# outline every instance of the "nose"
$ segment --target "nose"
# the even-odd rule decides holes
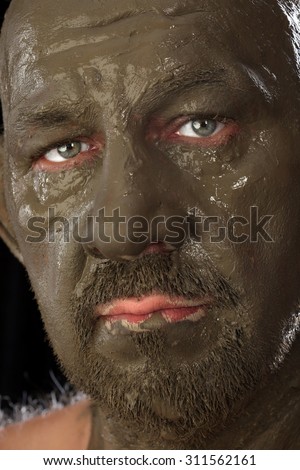
[[[185,209],[181,207],[178,186],[180,172],[165,156],[142,143],[133,145],[131,139],[122,136],[107,142],[101,173],[98,178],[94,201],[93,218],[96,222],[94,229],[94,241],[89,247],[90,251],[107,259],[118,260],[131,260],[148,253],[168,252],[177,249],[183,244],[185,237]]]

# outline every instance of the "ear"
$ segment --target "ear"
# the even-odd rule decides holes
[[[6,205],[4,191],[4,182],[3,165],[5,153],[4,148],[4,140],[2,134],[0,137],[0,236],[17,259],[23,264],[23,258],[18,247],[16,239],[12,225],[10,221]]]

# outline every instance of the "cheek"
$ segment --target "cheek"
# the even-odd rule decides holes
[[[58,242],[53,244],[45,243],[34,245],[26,244],[23,248],[25,263],[45,327],[47,333],[55,352],[65,365],[72,364],[77,356],[77,347],[76,347],[78,335],[74,327],[72,312],[76,285],[82,276],[86,261],[85,254],[79,244],[67,244]]]
[[[10,208],[11,217],[14,223],[19,244],[25,252],[29,252],[31,257],[36,260],[36,264],[51,263],[60,253],[48,255],[48,251],[52,252],[52,246],[73,240],[73,234],[74,224],[78,221],[79,226],[84,225],[84,221],[88,214],[93,201],[94,181],[94,172],[90,169],[81,169],[77,171],[64,172],[54,175],[43,172],[29,172],[25,175],[19,175],[11,180],[10,185],[7,189],[7,197],[11,201]],[[40,244],[44,247],[40,256]]]
[[[211,232],[204,235],[202,245],[223,275],[244,292],[244,296],[252,307],[252,312],[258,322],[265,322],[264,327],[269,327],[270,317],[274,319],[273,325],[278,330],[280,322],[287,317],[294,308],[299,296],[300,262],[299,240],[300,234],[300,161],[297,152],[289,142],[296,142],[293,136],[280,135],[280,129],[276,129],[272,134],[262,133],[248,145],[247,151],[243,151],[241,155],[222,166],[216,162],[201,164],[202,173],[199,178],[191,179],[189,187],[200,215],[218,217],[219,226],[227,228],[225,238],[219,242],[211,242]],[[235,217],[241,217],[248,225],[234,224],[234,236],[246,235],[243,241],[233,239],[229,233],[228,222]],[[212,170],[208,176],[208,168]],[[215,230],[220,228],[215,224]]]
[[[231,194],[231,206],[235,213],[250,219],[252,239],[246,243],[233,245],[235,263],[234,278],[240,279],[247,294],[264,314],[265,327],[269,327],[268,321],[273,314],[279,320],[289,315],[298,301],[299,293],[300,265],[299,239],[300,235],[300,207],[299,202],[300,194],[298,181],[300,177],[300,162],[288,142],[292,141],[291,137],[281,139],[282,144],[267,148],[263,147],[254,149],[245,162],[239,174],[240,178],[244,175],[246,177],[244,186],[236,189]],[[266,216],[268,221],[263,227],[266,231],[268,236],[264,239],[264,233],[258,228]],[[256,208],[257,216],[253,211],[251,219],[250,206]]]
[[[32,285],[42,312],[47,311],[51,317],[53,311],[65,315],[69,310],[68,306],[77,281],[80,279],[85,261],[82,245],[74,240],[72,225],[75,218],[79,221],[79,225],[83,225],[89,210],[91,196],[82,183],[81,178],[72,176],[68,174],[58,176],[55,181],[44,174],[36,180],[31,173],[24,177],[12,182],[9,193],[14,195],[14,199],[11,205],[11,216],[16,232],[17,238]]]

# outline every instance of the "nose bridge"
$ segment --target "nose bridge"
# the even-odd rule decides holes
[[[160,241],[164,234],[164,218],[170,216],[172,212],[178,214],[176,198],[170,203],[170,194],[166,189],[164,180],[166,173],[154,155],[149,155],[146,146],[141,142],[133,144],[133,138],[126,133],[114,132],[107,140],[102,170],[97,186],[94,203],[94,214],[98,223],[98,231],[95,238],[94,245],[104,257],[114,259],[139,255],[146,247],[154,241]],[[152,240],[152,234],[149,229],[153,227],[152,221],[160,215],[160,224],[156,231],[159,239]]]
[[[156,197],[153,183],[145,192],[147,181],[145,176],[147,163],[147,157],[141,148],[136,148],[133,144],[131,138],[119,132],[115,132],[113,137],[108,139],[105,152],[102,171],[95,200],[95,210],[105,208],[107,214],[112,213],[115,209],[119,209],[122,216],[130,217],[139,215],[148,216],[147,209],[153,210],[156,203]],[[147,204],[147,199],[151,199],[151,205]]]

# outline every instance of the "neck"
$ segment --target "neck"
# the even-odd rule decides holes
[[[298,449],[300,444],[300,402],[299,398],[300,384],[300,375],[298,363],[300,351],[300,339],[299,337],[279,370],[271,374],[267,381],[258,389],[248,397],[247,402],[240,403],[234,414],[228,417],[226,423],[220,423],[219,430],[211,437],[204,440],[203,437],[193,436],[188,444],[185,443],[185,448],[198,449]],[[161,436],[157,439],[138,433],[130,426],[109,417],[109,413],[93,404],[92,407],[92,430],[89,449],[107,449],[111,450],[124,449],[128,450],[137,449],[180,449],[175,436]]]

